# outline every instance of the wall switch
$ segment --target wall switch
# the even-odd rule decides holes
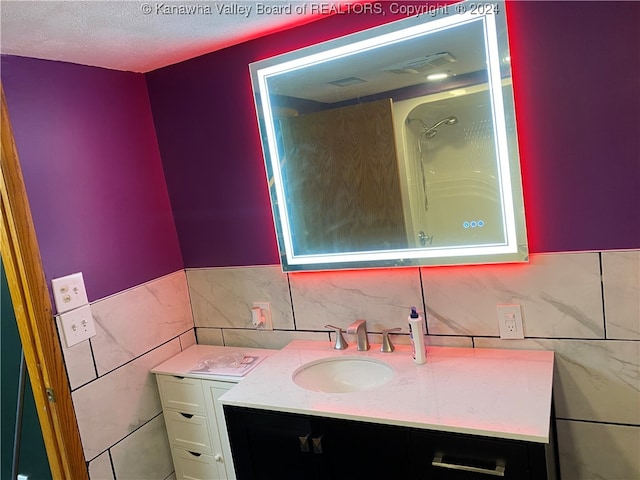
[[[67,347],[70,347],[87,339],[96,335],[95,326],[89,305],[85,305],[74,310],[60,315],[60,320],[65,340]]]
[[[521,307],[520,305],[498,305],[497,308],[500,336],[503,339],[524,339],[524,334]]]
[[[82,274],[83,273],[79,272],[74,274],[52,280],[53,295],[57,311],[60,314],[81,306],[88,304],[88,300]]]
[[[259,330],[273,330],[272,316],[269,302],[253,302],[252,307],[252,323],[255,328]]]
[[[17,480],[28,480],[28,476],[27,475],[19,474],[17,476]]]

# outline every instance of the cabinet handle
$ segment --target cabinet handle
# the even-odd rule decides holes
[[[180,416],[181,415],[186,418],[189,419],[190,419],[195,415],[191,414],[188,414],[180,412]]]
[[[309,433],[308,435],[298,437],[300,450],[302,452],[309,452],[310,450],[308,441],[309,437]]]
[[[486,475],[504,477],[505,473],[506,466],[501,464],[496,463],[496,467],[493,469],[489,469],[467,465],[463,465],[454,463],[443,462],[443,455],[435,455],[432,461],[432,466],[451,469],[456,470],[467,471]]]
[[[198,457],[199,457],[203,454],[195,452],[189,451],[187,452],[193,456]]]
[[[322,446],[322,434],[321,436],[313,438],[312,439],[313,449],[314,453],[321,454],[323,453]]]
[[[223,462],[223,458],[222,455],[218,454],[217,454],[214,456],[214,460],[217,462],[221,463]]]

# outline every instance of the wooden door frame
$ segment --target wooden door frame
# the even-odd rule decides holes
[[[0,251],[4,265],[21,341],[52,476],[55,480],[88,480],[88,468],[85,460],[60,343],[52,312],[52,307],[23,178],[8,113],[4,90],[0,84],[1,102],[0,208]]]

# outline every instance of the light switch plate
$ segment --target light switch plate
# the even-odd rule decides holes
[[[92,315],[90,306],[86,305],[60,315],[60,320],[66,344],[68,348],[96,335],[95,326]]]
[[[88,304],[88,299],[82,273],[78,272],[70,275],[51,280],[54,299],[57,311],[60,314],[81,306]]]

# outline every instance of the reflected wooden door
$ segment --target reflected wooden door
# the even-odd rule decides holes
[[[282,130],[285,156],[282,168],[286,179],[287,205],[293,225],[293,241],[296,254],[335,253],[407,247],[407,242],[402,203],[392,113],[391,98],[378,101],[316,112],[282,120]]]

